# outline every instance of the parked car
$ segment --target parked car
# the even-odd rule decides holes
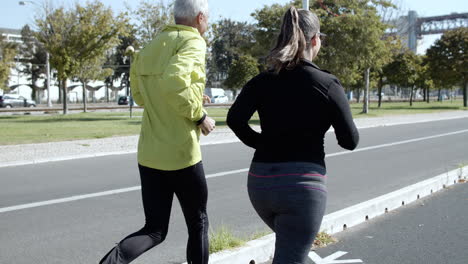
[[[228,102],[228,97],[225,95],[215,95],[212,99],[212,103],[217,104],[223,104]]]
[[[120,96],[118,100],[118,105],[129,105],[130,100],[130,96]],[[133,106],[138,106],[134,100],[133,102]]]
[[[12,95],[7,94],[3,95],[0,95],[0,107],[4,108],[23,107],[36,107],[36,102],[33,100],[29,100],[21,96],[17,95]]]

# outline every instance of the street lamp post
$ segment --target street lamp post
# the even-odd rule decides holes
[[[46,83],[47,91],[47,103],[48,107],[52,107],[51,97],[50,92],[50,55],[48,51],[46,51],[46,73],[47,85]],[[24,6],[28,3],[34,4],[35,5],[39,5],[35,2],[31,1],[19,1],[18,4],[22,6]],[[47,10],[46,11],[47,13]],[[46,15],[47,17],[47,14]]]
[[[125,53],[129,58],[129,74],[127,82],[127,86],[129,98],[130,110],[130,118],[132,118],[133,102],[134,104],[132,93],[130,87],[130,71],[132,60],[132,58],[135,52],[135,50],[133,46],[128,46],[125,51]]]
[[[46,52],[46,68],[47,88],[47,103],[48,107],[52,107],[51,97],[50,92],[50,80],[51,82],[50,75],[50,61],[49,63],[50,56],[48,52]]]

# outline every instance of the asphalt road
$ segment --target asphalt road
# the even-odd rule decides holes
[[[337,146],[334,134],[328,133],[326,140],[326,152],[331,155],[327,158],[329,199],[327,212],[332,212],[376,197],[456,168],[462,163],[468,162],[468,118],[455,120],[365,129],[361,131],[361,151],[345,153]],[[30,264],[77,263],[95,263],[119,240],[142,226],[143,220],[140,194],[137,190],[123,193],[0,213],[0,263]],[[13,206],[137,186],[139,182],[135,155],[122,155],[4,168],[0,168],[0,209]],[[208,178],[209,196],[208,212],[212,229],[223,225],[233,230],[237,235],[246,237],[257,231],[268,230],[252,209],[246,193],[246,172]],[[164,243],[133,263],[139,264],[154,263],[181,263],[185,261],[186,229],[180,208],[175,199],[168,238]],[[208,175],[247,168],[253,152],[239,143],[203,146],[205,170]],[[417,141],[403,142],[432,136],[440,136]],[[446,135],[452,132],[459,134]]]
[[[322,249],[318,249],[316,253],[322,259],[339,251],[348,252],[337,260],[361,259],[364,264],[393,264],[397,263],[406,264],[468,264],[468,252],[466,247],[468,239],[468,183],[453,186],[431,196],[372,220],[368,223],[361,224],[337,235],[339,242]]]

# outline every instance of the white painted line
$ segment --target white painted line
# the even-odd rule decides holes
[[[20,205],[8,207],[0,208],[0,213],[8,212],[31,208],[44,206],[49,205],[69,202],[86,199],[91,198],[111,195],[116,194],[129,192],[139,190],[141,189],[141,186],[137,186],[133,187],[114,190],[95,193],[75,196],[64,198],[51,200]]]
[[[333,254],[322,259],[317,253],[313,251],[309,253],[309,257],[314,263],[319,264],[325,264],[352,263],[362,263],[364,262],[360,259],[339,260],[337,260],[337,259],[347,254],[349,252],[340,251],[333,253]]]
[[[26,204],[15,206],[10,207],[0,208],[0,213],[12,211],[43,206],[55,204],[75,201],[85,199],[98,197],[140,190],[142,186],[136,186],[134,187],[119,189],[96,193],[83,195],[74,196],[66,198],[45,201]],[[325,157],[331,157],[344,155],[351,154],[364,151],[372,150],[406,144],[421,141],[437,138],[460,134],[468,132],[468,129],[459,131],[414,139],[385,144],[369,147],[361,148],[354,151],[347,151],[329,154]],[[243,168],[245,169],[234,170],[211,174],[206,175],[206,178],[210,178],[221,177],[229,175],[247,172],[250,168]]]
[[[225,176],[234,174],[247,172],[250,170],[247,168],[243,169],[235,170],[223,172],[212,174],[207,175],[206,178],[212,178]]]
[[[330,154],[325,157],[331,157],[354,153],[359,152],[378,149],[400,145],[411,143],[428,140],[443,137],[466,133],[468,132],[468,128],[467,130],[463,130],[447,133],[432,136],[424,137],[396,142],[385,144],[378,145],[369,147],[359,148],[353,151],[346,151]]]

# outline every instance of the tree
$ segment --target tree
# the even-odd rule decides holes
[[[113,86],[114,80],[121,80],[121,83],[128,83],[130,66],[130,61],[125,53],[127,47],[131,46],[135,47],[139,44],[136,35],[136,31],[137,31],[134,27],[134,25],[128,24],[127,29],[128,34],[125,36],[120,36],[121,43],[117,46],[116,51],[112,56],[111,61],[109,62],[112,66],[114,74],[110,77]],[[130,93],[128,85],[126,88],[126,94],[128,95]]]
[[[432,78],[428,61],[427,56],[423,56],[422,58],[422,62],[420,70],[420,72],[416,81],[417,88],[418,87],[419,87],[423,89],[424,93],[424,101],[428,103],[430,102],[430,90],[434,88],[434,82]]]
[[[387,73],[387,78],[389,83],[397,85],[404,87],[410,88],[410,106],[414,105],[413,104],[414,92],[415,87],[420,79],[421,74],[422,70],[422,57],[417,55],[410,51],[407,51],[396,56],[393,62],[387,65],[385,70]]]
[[[266,62],[265,58],[273,47],[277,38],[278,34],[280,33],[282,20],[283,16],[290,4],[282,5],[278,4],[274,4],[270,6],[265,5],[263,8],[257,10],[250,15],[258,22],[255,25],[256,28],[254,32],[255,40],[256,40],[255,45],[252,49],[251,54],[259,59],[264,63]]]
[[[0,35],[0,89],[8,90],[8,82],[10,74],[11,69],[14,67],[14,59],[16,55],[16,46],[15,44],[6,42],[3,36]]]
[[[444,85],[445,87],[449,87],[457,85],[461,85],[463,88],[463,101],[464,107],[468,107],[468,57],[467,53],[468,51],[468,27],[458,29],[446,32],[443,36],[430,47],[427,52],[427,56],[429,71],[434,81],[439,85]]]
[[[259,74],[258,63],[256,59],[249,55],[243,55],[233,62],[233,64],[229,71],[228,77],[225,82],[225,85],[233,91],[235,97],[238,90],[242,88],[247,82],[255,76]]]
[[[40,87],[36,85],[37,81],[41,78],[41,75],[46,73],[46,53],[42,44],[38,41],[34,35],[34,32],[30,29],[29,25],[25,25],[21,31],[21,37],[24,44],[19,47],[19,52],[22,59],[21,60],[22,68],[18,71],[24,74],[31,76],[27,79],[31,81],[30,86],[32,90],[32,100],[39,100],[40,104],[40,92],[46,89],[46,85]]]
[[[126,29],[125,24],[127,23],[123,16],[114,17],[111,8],[107,8],[99,1],[89,2],[84,7],[77,3],[73,9],[67,10],[63,7],[56,9],[51,12],[44,18],[37,19],[36,23],[39,30],[37,37],[51,55],[50,61],[52,65],[57,71],[59,81],[63,96],[63,113],[67,114],[68,109],[67,104],[67,79],[76,75],[81,67],[87,63],[91,59],[102,56],[108,51],[120,43],[119,36],[124,35]]]
[[[208,83],[212,84],[215,83],[221,83],[227,78],[229,71],[234,61],[238,59],[242,56],[248,54],[251,47],[254,42],[254,27],[244,22],[236,22],[229,19],[222,19],[212,25],[212,40],[210,43],[210,48],[211,46],[208,62]]]
[[[385,31],[389,26],[384,23],[379,13],[379,8],[392,6],[390,2],[382,0],[376,1],[364,0],[338,0],[336,1],[319,1],[314,4],[315,11],[319,17],[321,21],[323,31],[329,36],[326,41],[325,46],[318,58],[318,63],[324,67],[331,70],[334,74],[338,76],[344,85],[347,86],[354,84],[360,77],[362,72],[364,72],[364,82],[366,85],[364,91],[364,96],[363,113],[368,113],[370,78],[370,70],[378,70],[390,60],[390,48],[384,37]]]
[[[102,80],[112,75],[113,73],[112,69],[106,68],[104,70],[103,65],[106,59],[104,56],[100,57],[91,58],[87,60],[82,62],[76,74],[76,78],[82,83],[83,103],[83,111],[87,113],[87,97],[86,90],[92,90],[94,99],[94,94],[95,88],[88,86],[89,81],[98,80]]]
[[[140,1],[136,9],[132,9],[131,7],[127,5],[127,9],[130,10],[130,14],[135,22],[134,27],[136,30],[136,35],[139,45],[135,47],[143,47],[153,39],[155,35],[161,31],[165,26],[173,22],[174,19],[172,11],[173,1],[171,1],[167,4],[162,0],[156,2],[148,0],[140,0]]]

